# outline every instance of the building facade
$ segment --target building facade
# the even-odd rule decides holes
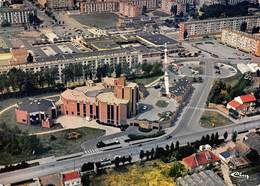
[[[99,0],[91,1],[92,0],[88,1],[84,1],[80,2],[80,12],[83,13],[88,13],[86,14],[94,13],[111,12],[118,12],[119,10],[119,5],[118,1],[112,0],[107,0],[103,1]]]
[[[125,3],[129,3],[129,7],[125,7],[128,8],[129,8],[133,10],[133,12],[137,11],[135,7],[137,7],[141,9],[145,6],[148,10],[152,10],[157,8],[158,6],[158,0],[103,0],[105,1],[99,0],[86,0],[88,1],[84,1],[80,2],[80,9],[81,13],[89,13],[87,14],[93,13],[112,12],[120,12],[119,6],[120,8],[120,2]],[[124,12],[124,6],[127,6],[123,4],[122,3],[122,8],[121,12]]]
[[[120,15],[127,17],[137,17],[141,15],[141,9],[137,6],[133,4],[126,2],[120,2],[119,5],[119,11]]]
[[[247,22],[247,29],[251,29],[256,26],[260,26],[260,17],[258,16],[245,16],[243,17],[224,18],[218,19],[213,19],[198,21],[194,21],[182,22],[179,24],[180,28],[179,33],[179,39],[182,40],[189,38],[189,39],[193,38],[202,37],[210,35],[220,35],[223,28],[229,28],[233,30],[240,30],[240,27],[243,22]]]
[[[70,9],[74,8],[74,1],[72,0],[38,0],[37,2],[43,7],[47,7],[53,9]]]
[[[248,34],[244,32],[235,31],[230,29],[222,29],[221,38],[221,42],[232,47],[234,47],[245,52],[251,53],[252,54],[256,56],[260,56],[260,37],[250,34]]]
[[[136,104],[139,100],[139,89],[137,83],[130,83],[126,82],[125,77],[115,78],[111,78],[107,77],[102,79],[102,83],[87,83],[87,87],[80,87],[73,90],[67,90],[61,94],[60,106],[59,106],[61,113],[66,115],[77,116],[85,117],[89,119],[94,119],[102,123],[114,125],[123,125],[127,124],[127,118],[131,117],[137,114],[137,108]]]
[[[25,24],[29,23],[29,14],[33,15],[37,15],[37,10],[32,8],[21,8],[17,9],[7,8],[0,8],[0,23],[6,21],[12,25],[21,24]]]

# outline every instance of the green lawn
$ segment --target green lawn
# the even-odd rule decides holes
[[[82,143],[87,140],[92,139],[105,134],[105,130],[96,129],[92,128],[82,127],[83,128],[74,129],[70,129],[53,133],[49,134],[39,135],[38,137],[40,141],[44,148],[43,152],[39,155],[35,156],[36,155],[32,155],[21,153],[18,155],[12,155],[8,153],[3,149],[0,149],[0,165],[3,164],[7,164],[19,162],[23,160],[27,161],[30,160],[36,159],[53,156],[62,156],[74,153],[81,152],[81,146],[80,148],[81,143]],[[70,140],[66,138],[66,137],[69,132],[76,132],[80,134],[80,138],[76,140]],[[55,136],[53,137],[51,139],[51,136]]]
[[[136,78],[132,80],[130,80],[139,84],[147,85],[151,83],[161,77],[163,76],[152,76],[154,77],[142,78]]]
[[[71,17],[80,23],[84,25],[93,26],[101,28],[109,28],[117,26],[118,22],[118,17],[116,14],[110,13],[99,13],[97,14],[89,14],[73,15],[69,17]]]
[[[215,125],[215,127],[231,124],[232,122],[232,121],[222,115],[217,112],[211,111],[205,111],[200,119],[200,123],[202,127],[210,128],[214,126],[212,125]]]
[[[157,107],[164,108],[168,106],[169,104],[169,103],[163,100],[158,100],[156,104]]]
[[[243,75],[238,71],[236,75],[234,76],[222,79],[220,80],[222,81],[229,85],[233,87],[233,86],[237,84],[239,80]]]
[[[105,131],[100,129],[91,128],[85,127],[80,127],[82,128],[74,129],[68,129],[66,130],[53,133],[41,135],[38,135],[38,137],[45,146],[46,147],[50,148],[50,149],[46,155],[49,156],[53,155],[58,156],[67,155],[73,153],[79,152],[81,151],[81,147],[80,146],[83,142],[87,140],[92,139],[105,134]],[[70,140],[66,138],[67,134],[71,132],[76,132],[80,134],[80,138],[76,140]],[[55,136],[56,140],[50,140],[51,136]]]

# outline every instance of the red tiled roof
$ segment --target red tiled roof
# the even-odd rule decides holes
[[[79,172],[75,171],[76,172],[71,172],[63,174],[63,181],[67,181],[75,179],[80,178],[80,176]]]
[[[240,105],[240,106],[236,108],[239,110],[243,110],[249,107],[250,106],[246,104],[242,104],[244,105]]]
[[[182,160],[188,167],[192,169],[197,167],[201,165],[206,165],[204,164],[212,163],[218,161],[220,161],[220,158],[210,151],[203,151],[201,152],[195,153],[190,156],[187,157],[182,159]]]
[[[242,105],[238,102],[234,100],[231,101],[227,104],[236,109],[237,108],[241,106]]]
[[[244,95],[240,96],[240,100],[241,99],[243,103],[253,102],[257,100],[256,99],[255,96],[251,94],[246,94],[248,95]]]

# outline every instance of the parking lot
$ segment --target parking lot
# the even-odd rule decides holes
[[[240,51],[240,50],[232,48],[218,42],[219,41],[214,40],[210,40],[208,41],[192,42],[193,45],[199,49],[214,54],[215,57],[224,58],[247,60],[250,59],[250,55],[246,53]]]
[[[165,97],[161,97],[159,94],[160,92],[160,88],[156,89],[153,87],[149,88],[146,90],[150,93],[149,94],[145,99],[141,100],[139,104],[139,108],[140,114],[139,114],[135,117],[138,119],[146,119],[151,121],[155,121],[160,119],[159,114],[165,112],[169,111],[173,112],[177,109],[178,105],[178,104],[174,99],[170,99]],[[159,107],[155,104],[159,101],[165,101],[166,104],[165,107]]]

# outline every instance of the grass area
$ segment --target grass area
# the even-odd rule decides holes
[[[132,81],[139,84],[147,85],[151,83],[161,77],[163,76],[154,76],[152,77],[146,78],[148,77],[140,78],[136,78],[132,80],[130,81]]]
[[[232,121],[222,115],[217,112],[211,111],[205,111],[200,119],[200,123],[202,127],[204,127],[208,128],[213,127],[214,124],[215,126],[215,127],[231,124],[232,122]]]
[[[39,135],[38,138],[43,146],[43,151],[40,155],[34,156],[36,155],[24,154],[12,155],[3,150],[0,151],[0,165],[3,164],[7,164],[14,163],[22,161],[26,161],[45,157],[53,156],[57,156],[68,155],[68,154],[80,152],[81,150],[80,144],[85,141],[91,139],[96,138],[96,137],[104,134],[105,132],[104,130],[82,127],[83,128],[74,129],[70,129],[53,133],[49,134]],[[67,135],[72,132],[76,132],[80,134],[80,138],[76,140],[71,140],[67,139]]]
[[[118,22],[118,17],[116,14],[110,13],[98,13],[94,14],[90,14],[72,15],[71,17],[79,22],[84,25],[93,26],[101,28],[109,28],[117,26]]]
[[[169,103],[163,100],[159,100],[156,102],[156,106],[162,108],[164,108],[168,106],[169,104]]]
[[[48,134],[40,135],[38,137],[40,140],[45,146],[45,147],[49,149],[48,153],[45,155],[49,156],[53,155],[58,156],[67,155],[73,153],[79,152],[81,151],[81,147],[80,146],[83,142],[87,140],[92,139],[105,134],[105,130],[98,129],[85,127],[80,127],[82,128],[73,129],[69,129],[62,131],[57,132]],[[72,132],[75,132],[81,135],[78,139],[74,139],[68,140],[67,135]],[[54,138],[52,137],[50,136],[54,136]],[[52,140],[55,139],[56,137],[56,140]]]
[[[164,163],[161,161],[146,161],[148,162],[141,163],[137,163],[114,170],[107,170],[106,174],[95,176],[91,181],[91,185],[96,186],[128,186],[132,185],[139,186],[161,186],[175,186],[175,184],[173,178],[168,175],[168,173],[172,165],[172,163],[167,163],[169,164]]]
[[[232,87],[238,83],[240,78],[243,76],[238,70],[235,76],[234,76],[222,79],[220,80],[224,82],[228,85],[232,86]]]
[[[155,138],[161,136],[165,134],[165,131],[161,130],[155,133],[150,133],[144,134],[146,133],[140,134],[130,134],[127,136],[131,139],[126,140],[127,142],[132,141],[144,139],[151,138]]]

